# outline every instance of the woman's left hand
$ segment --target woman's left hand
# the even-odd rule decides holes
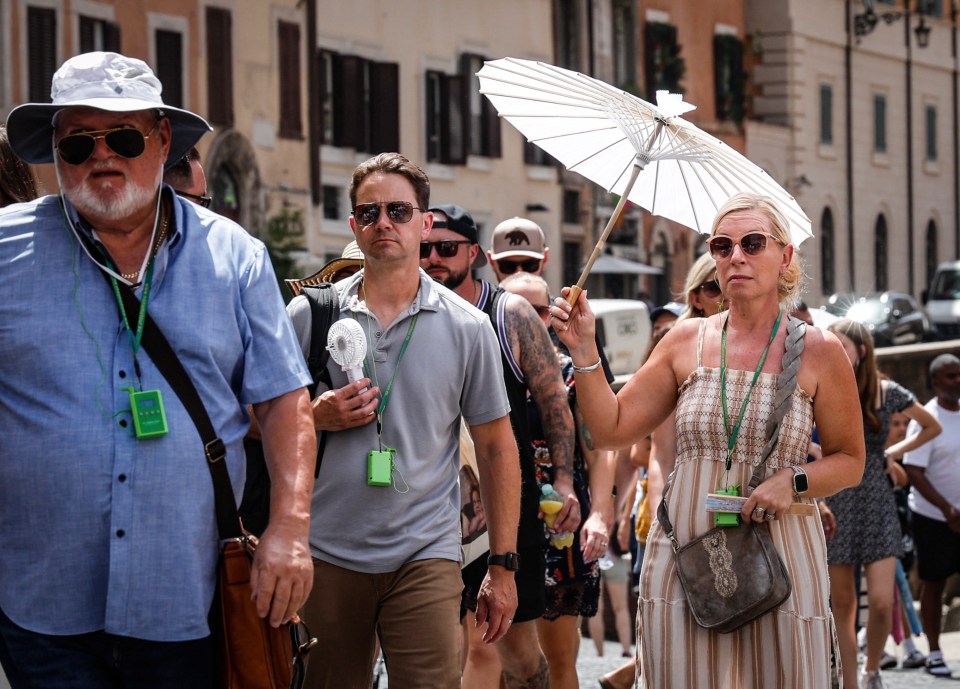
[[[886,473],[896,487],[906,487],[910,483],[905,469],[896,461],[892,458],[887,457],[887,464]]]
[[[785,468],[768,477],[750,494],[741,511],[742,520],[761,523],[778,519],[787,512],[793,502],[793,471],[789,468]]]
[[[591,562],[600,558],[607,550],[609,546],[609,536],[607,528],[601,515],[596,512],[592,512],[584,523],[580,533],[580,545],[584,562]]]

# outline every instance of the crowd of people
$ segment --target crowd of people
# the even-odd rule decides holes
[[[160,81],[142,60],[97,51],[68,59],[52,77],[52,102],[17,106],[0,129],[0,516],[0,663],[13,688],[102,686],[210,688],[217,673],[208,622],[218,550],[212,486],[193,419],[143,345],[145,323],[161,328],[197,389],[227,450],[226,461],[238,504],[253,481],[269,481],[250,590],[260,615],[276,626],[299,614],[317,639],[302,686],[367,689],[382,655],[391,687],[576,687],[582,619],[601,643],[603,589],[613,609],[625,664],[597,680],[604,689],[627,689],[641,676],[647,687],[828,686],[834,676],[848,687],[882,688],[885,643],[891,631],[905,643],[904,666],[950,675],[938,645],[945,580],[960,567],[960,358],[944,353],[928,365],[935,397],[925,405],[878,370],[868,329],[853,320],[815,329],[800,299],[803,273],[785,218],[771,198],[741,192],[723,205],[677,299],[650,311],[653,338],[643,366],[615,393],[588,296],[553,295],[542,275],[550,256],[542,228],[526,218],[507,218],[494,229],[488,251],[467,207],[431,201],[430,179],[401,153],[380,153],[356,166],[350,185],[352,243],[315,276],[290,283],[297,295],[285,308],[265,246],[234,222],[213,212],[197,144],[211,127],[197,114],[163,104]],[[768,531],[793,590],[783,602],[728,634],[698,625],[678,580],[676,550],[715,527],[703,501],[719,489],[743,499],[732,520]],[[360,376],[329,360],[322,382],[308,368],[318,324],[302,285],[333,281],[336,320],[358,324],[367,342]],[[930,654],[917,652],[899,606],[905,542],[916,543],[922,623]],[[159,438],[141,433],[137,393],[151,393],[165,418]],[[736,580],[729,563],[737,554],[723,551],[711,565],[720,597]],[[30,165],[54,164],[60,193],[43,197]],[[862,581],[869,601],[859,673],[857,601]],[[244,459],[251,438],[260,444],[263,479]],[[627,609],[637,596],[636,659]],[[893,487],[910,485],[909,504],[898,506]],[[481,535],[488,547],[465,558],[466,546]],[[128,313],[122,292],[138,297],[138,313]],[[910,422],[900,434],[891,430],[891,418]],[[764,461],[767,471],[751,485],[755,465]],[[477,276],[489,264],[498,283]]]

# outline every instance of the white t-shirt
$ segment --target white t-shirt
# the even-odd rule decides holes
[[[938,421],[942,427],[942,433],[916,450],[906,453],[904,460],[905,465],[924,467],[927,479],[943,497],[956,507],[960,507],[960,411],[949,411],[940,406],[935,397],[924,406]],[[946,521],[941,510],[923,497],[915,488],[910,488],[909,505],[913,512],[938,521]],[[916,421],[911,421],[907,430],[908,437],[921,429]]]

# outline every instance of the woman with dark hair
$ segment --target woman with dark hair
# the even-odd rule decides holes
[[[941,429],[937,421],[916,399],[912,393],[893,381],[884,378],[877,368],[872,337],[864,324],[850,319],[840,319],[827,328],[838,337],[851,364],[856,378],[865,435],[866,463],[861,483],[827,498],[825,502],[835,517],[836,533],[827,543],[833,610],[836,619],[844,686],[857,687],[857,646],[855,625],[858,597],[854,573],[855,565],[862,565],[868,592],[867,652],[861,680],[862,689],[880,689],[884,686],[880,674],[880,659],[892,621],[896,559],[902,555],[902,534],[894,496],[887,475],[897,471],[895,457],[919,447],[939,434]],[[885,448],[891,415],[901,411],[921,427],[919,432]]]
[[[824,536],[816,517],[787,514],[794,502],[806,503],[856,484],[863,471],[864,445],[854,378],[839,341],[830,333],[790,321],[785,311],[797,298],[802,275],[783,213],[771,198],[740,193],[723,204],[714,221],[708,243],[728,310],[714,316],[680,321],[661,340],[646,363],[615,396],[596,371],[595,318],[583,294],[572,306],[559,298],[551,309],[554,327],[574,358],[578,398],[596,447],[618,448],[637,442],[677,409],[676,460],[667,490],[667,511],[674,528],[669,536],[660,519],[650,528],[641,576],[638,617],[641,675],[650,689],[710,689],[787,686],[797,689],[820,689],[829,685],[833,634]],[[682,546],[714,528],[714,514],[706,510],[706,497],[720,487],[742,485],[745,499],[738,518],[766,525],[792,584],[792,594],[778,606],[728,634],[698,626],[679,581],[672,539]],[[758,486],[751,492],[748,487],[768,439],[768,421],[777,421],[778,380],[786,362],[784,380],[795,377],[796,387],[785,396],[779,435]],[[814,420],[820,429],[824,458],[807,466],[807,448]],[[728,554],[718,559],[718,595],[724,595],[731,580]]]
[[[30,201],[40,196],[38,184],[30,167],[15,154],[9,144],[5,125],[0,123],[0,208],[15,203]]]

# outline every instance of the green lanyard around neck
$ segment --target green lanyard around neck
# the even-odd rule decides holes
[[[742,402],[736,423],[731,430],[727,403],[726,384],[726,352],[727,324],[729,320],[729,314],[724,320],[721,337],[721,396],[724,427],[727,437],[727,450],[725,462],[725,469],[728,473],[732,466],[733,453],[739,434],[746,409],[753,390],[766,360],[770,347],[776,336],[781,320],[784,311],[780,310],[773,326],[766,346],[763,351],[748,390]]]
[[[399,353],[396,366],[386,389],[383,393],[380,403],[377,409],[377,426],[378,442],[382,451],[382,425],[385,412],[399,368],[415,328],[419,314],[418,311],[412,318]],[[370,332],[370,313],[368,308],[367,318],[368,346],[371,356],[374,383],[379,387],[378,377],[376,372],[375,359]],[[364,368],[367,378],[372,377],[365,359]]]

